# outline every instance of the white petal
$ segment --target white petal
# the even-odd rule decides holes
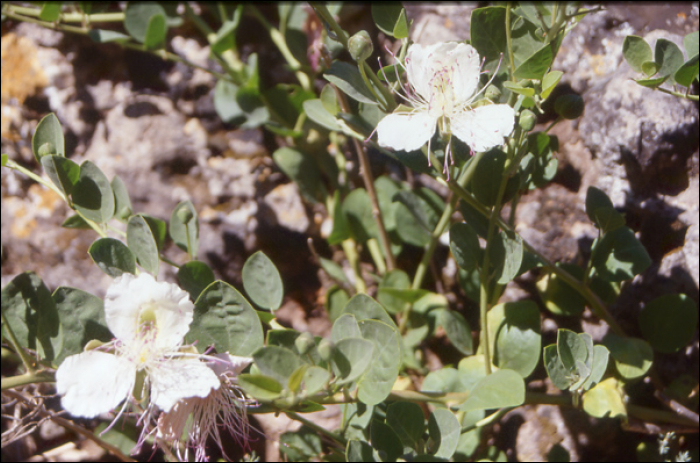
[[[206,397],[210,394],[212,389],[218,389],[221,383],[214,371],[205,364],[196,360],[171,360],[162,363],[149,371],[149,378],[151,385],[151,401],[167,413],[179,400],[191,397]]]
[[[107,292],[105,298],[105,311],[106,323],[114,335],[128,345],[135,339],[140,318],[143,310],[149,308],[154,311],[158,333],[156,340],[156,347],[160,348],[177,346],[181,342],[188,330],[193,317],[194,306],[189,300],[189,294],[175,285],[163,282],[157,282],[150,274],[142,273],[137,277],[126,273],[116,279]]]
[[[464,111],[451,119],[450,124],[452,133],[467,144],[476,152],[481,152],[502,144],[504,137],[509,135],[513,129],[515,112],[510,106],[502,104],[494,104]]]
[[[451,70],[453,71],[451,80],[455,97],[455,104],[458,105],[469,101],[476,91],[479,82],[480,62],[480,58],[477,51],[470,45],[460,43],[449,52]]]
[[[56,385],[58,394],[63,395],[61,401],[62,407],[74,416],[90,418],[108,412],[118,406],[131,392],[134,386],[136,370],[134,365],[125,358],[97,351],[90,351],[67,357],[56,372]]]
[[[411,151],[419,149],[430,140],[435,131],[437,121],[435,117],[430,116],[427,111],[418,111],[410,114],[392,114],[388,115],[381,120],[377,126],[378,142],[380,146],[392,148],[396,150]]]

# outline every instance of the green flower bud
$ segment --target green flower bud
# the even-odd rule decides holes
[[[188,223],[193,219],[194,215],[192,211],[189,208],[185,207],[181,207],[177,212],[177,216],[180,221],[184,224]]]
[[[499,101],[502,94],[502,93],[498,87],[494,85],[490,85],[486,88],[485,93],[485,97],[490,100],[494,102],[498,102]]]
[[[371,56],[373,52],[373,44],[369,35],[366,31],[362,30],[352,36],[348,42],[348,47],[351,57],[357,62],[363,62]]]
[[[299,354],[304,355],[308,353],[315,344],[313,335],[307,332],[305,332],[296,338],[295,342],[295,346],[299,353]]]
[[[560,116],[566,119],[575,119],[581,116],[585,108],[584,100],[578,95],[574,94],[566,94],[568,95],[563,95],[557,98],[554,105],[555,112]]]
[[[317,348],[320,358],[324,361],[328,362],[331,358],[334,346],[330,340],[323,338],[319,343]]]
[[[518,85],[519,85],[524,88],[534,88],[534,82],[530,79],[520,79],[522,80],[518,81]]]
[[[41,145],[38,149],[37,153],[39,157],[41,157],[49,155],[56,154],[55,146],[50,142],[46,142]]]
[[[536,115],[531,111],[526,109],[521,112],[519,119],[519,124],[523,131],[529,131],[533,129],[537,121]]]

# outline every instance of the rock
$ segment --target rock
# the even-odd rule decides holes
[[[272,211],[277,224],[280,226],[299,233],[305,233],[311,224],[295,183],[288,183],[277,187],[265,196],[264,202]]]

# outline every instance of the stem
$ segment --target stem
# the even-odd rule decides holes
[[[55,378],[53,374],[50,374],[44,371],[37,372],[32,370],[24,374],[10,377],[2,378],[0,388],[3,392],[9,389],[23,386],[29,384],[40,383],[55,382]],[[23,350],[23,349],[17,352],[25,352]],[[3,324],[4,322],[4,316],[3,318]],[[20,357],[23,355],[20,353]]]
[[[87,14],[81,12],[79,13],[61,13],[59,16],[59,21],[66,22],[74,22],[79,23],[86,19],[90,22],[124,22],[124,12],[103,13]],[[41,10],[40,8],[23,7],[15,5],[8,5],[8,9],[14,13],[32,17],[39,17]]]
[[[512,46],[511,29],[510,25],[511,23],[511,2],[507,2],[506,7],[506,32],[507,46],[508,58],[509,76],[509,80],[514,82],[514,74],[515,68],[513,50]]]
[[[24,366],[27,371],[27,375],[34,375],[35,371],[34,366],[36,363],[25,351],[21,346],[5,316],[4,309],[0,314],[2,325],[5,329],[11,345],[21,359]],[[4,390],[6,381],[11,378],[2,378],[2,390]],[[6,387],[12,387],[11,385]]]
[[[293,71],[303,89],[307,91],[313,91],[312,83],[307,74],[301,71],[302,65],[294,56],[288,46],[285,38],[281,31],[271,25],[258,9],[251,4],[246,5],[248,9],[258,20],[268,32],[272,41],[276,45],[292,71]]]
[[[699,101],[699,95],[690,95],[659,87],[658,87],[654,90],[657,90],[663,93],[686,99],[693,101]]]
[[[341,242],[341,245],[351,268],[352,268],[355,275],[355,288],[358,293],[366,293],[367,289],[364,281],[362,277],[361,270],[359,264],[359,258],[357,254],[355,239],[349,238]]]

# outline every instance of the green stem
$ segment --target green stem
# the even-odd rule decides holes
[[[1,384],[0,389],[4,391],[8,389],[14,388],[30,384],[38,383],[55,382],[55,378],[53,374],[49,374],[44,371],[37,372],[29,368],[27,373],[21,375],[9,377],[5,377],[0,380]],[[18,352],[21,358],[24,351],[21,348]],[[3,316],[3,324],[5,322]]]
[[[4,308],[0,315],[3,328],[5,329],[10,342],[15,352],[20,358],[27,372],[24,376],[29,375],[34,375],[35,371],[34,366],[36,362],[27,354],[18,341],[12,329],[5,316]],[[5,381],[12,378],[2,378],[2,389],[5,390]]]
[[[691,95],[685,94],[659,87],[658,87],[654,90],[657,90],[663,93],[686,99],[693,101],[699,101],[699,95]]]
[[[61,13],[58,20],[62,22],[72,22],[81,23],[85,19],[92,23],[93,22],[124,22],[124,12],[103,13],[87,14],[81,12],[79,13]],[[42,8],[25,7],[9,4],[6,6],[11,12],[22,15],[32,17],[39,17]]]
[[[324,435],[334,441],[342,445],[343,449],[347,444],[347,439],[322,427],[303,417],[295,412],[286,412],[285,414],[291,419],[298,421],[320,434]]]
[[[506,7],[506,16],[505,20],[508,58],[509,76],[509,80],[514,82],[514,74],[515,68],[511,34],[511,2],[507,2]]]
[[[340,243],[350,266],[353,270],[355,277],[355,288],[358,293],[366,293],[367,289],[364,280],[363,280],[359,263],[359,257],[357,253],[356,243],[353,238],[349,238]]]
[[[245,5],[251,13],[263,26],[267,31],[272,41],[277,47],[289,66],[290,70],[294,72],[303,89],[307,91],[313,91],[313,85],[308,75],[302,71],[302,65],[294,56],[288,46],[285,38],[281,31],[271,25],[258,9],[251,4]]]

